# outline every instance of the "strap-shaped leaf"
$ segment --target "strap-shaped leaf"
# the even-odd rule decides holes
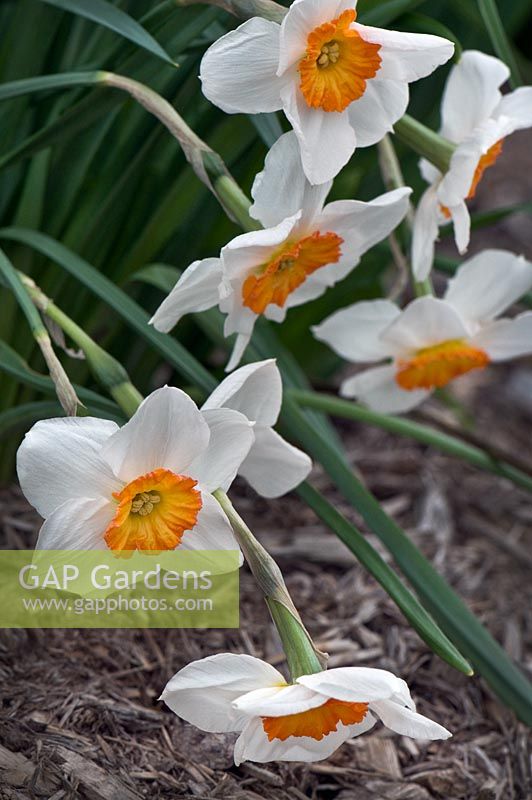
[[[109,29],[168,63],[175,65],[174,61],[158,42],[138,22],[125,12],[106,0],[40,0],[46,3],[88,19]]]
[[[151,344],[184,376],[206,392],[212,391],[216,385],[216,381],[206,369],[176,340],[155,330],[149,323],[149,315],[131,298],[104,275],[70,250],[52,238],[39,232],[21,228],[8,228],[0,230],[0,238],[18,241],[42,253],[59,265],[119,314],[129,327],[137,331],[147,342]]]

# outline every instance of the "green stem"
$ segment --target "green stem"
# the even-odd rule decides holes
[[[455,149],[455,145],[408,115],[404,115],[394,126],[394,132],[400,140],[421,156],[427,159],[443,173],[448,171],[451,159]]]
[[[131,382],[127,372],[121,364],[94,341],[90,336],[47,297],[32,280],[22,273],[19,273],[21,281],[36,307],[53,321],[80,347],[84,354],[88,365],[97,380],[112,396],[127,416],[132,416],[142,401],[142,396]]]
[[[281,23],[288,10],[272,0],[173,0],[174,4],[179,7],[194,5],[200,3],[218,6],[226,11],[244,19],[248,19],[252,17],[262,17],[276,22]]]
[[[281,571],[275,561],[255,537],[247,525],[234,508],[228,496],[221,489],[212,493],[227,517],[253,574],[263,594],[281,639],[293,682],[300,676],[322,671],[326,666],[326,657],[318,651],[304,626],[287,590]]]
[[[288,395],[300,405],[322,411],[333,416],[354,420],[377,427],[388,432],[407,437],[432,447],[446,454],[457,457],[475,466],[511,481],[518,486],[532,492],[532,476],[504,461],[498,459],[476,446],[463,442],[459,438],[439,431],[430,427],[407,419],[381,414],[351,402],[327,395],[296,390],[288,390]]]
[[[515,89],[522,85],[522,80],[518,64],[513,51],[512,46],[506,34],[495,0],[478,0],[478,4],[480,12],[489,35],[494,49],[498,57],[507,64],[510,70],[510,83],[512,88]]]

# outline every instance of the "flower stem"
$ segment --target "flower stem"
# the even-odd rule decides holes
[[[318,650],[312,641],[289,594],[281,572],[276,562],[257,540],[247,525],[234,508],[228,496],[221,490],[217,490],[213,494],[230,522],[236,537],[252,572],[263,594],[281,639],[292,678],[295,682],[298,676],[322,671],[326,666],[326,656]]]
[[[521,469],[482,449],[478,446],[461,441],[459,437],[443,433],[428,426],[398,417],[378,413],[363,407],[353,402],[322,394],[291,389],[286,393],[301,406],[325,412],[337,417],[354,420],[380,428],[388,432],[413,439],[449,455],[457,457],[477,467],[510,480],[518,486],[532,492],[532,477]]]
[[[34,304],[40,311],[56,323],[83,351],[89,367],[97,380],[108,391],[128,417],[133,415],[142,401],[142,396],[131,382],[126,370],[119,362],[96,343],[90,336],[47,297],[34,282],[26,275],[19,273],[21,280]]]
[[[455,145],[408,115],[404,115],[394,126],[394,132],[400,140],[421,156],[427,159],[443,173],[448,171],[451,159],[455,149]]]
[[[173,0],[174,4],[179,7],[192,5],[200,3],[218,6],[226,11],[244,19],[248,19],[252,17],[262,17],[279,23],[281,23],[288,10],[272,0]]]

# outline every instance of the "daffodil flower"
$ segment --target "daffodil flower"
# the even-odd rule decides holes
[[[240,412],[253,422],[254,441],[249,452],[238,471],[259,494],[268,498],[278,497],[292,490],[306,478],[312,467],[312,462],[306,454],[283,439],[273,428],[279,416],[282,400],[282,382],[280,373],[274,359],[270,359],[241,367],[226,378],[214,391],[205,403],[202,409],[231,408]]]
[[[159,330],[167,333],[185,313],[202,311],[217,305],[226,316],[224,335],[238,334],[227,371],[237,366],[249,342],[257,318],[262,315],[271,320],[282,323],[288,309],[316,298],[352,271],[364,253],[388,235],[406,215],[411,189],[405,187],[385,194],[369,202],[345,200],[324,205],[331,183],[311,187],[303,174],[295,135],[289,133],[281,137],[267,155],[264,171],[257,176],[252,191],[254,202],[250,213],[266,228],[238,236],[222,249],[220,257],[195,262],[187,268],[150,322]]]
[[[274,667],[252,656],[225,653],[208,657],[187,665],[171,679],[165,688],[161,698],[177,716],[208,732],[239,732],[240,736],[235,744],[234,759],[237,765],[247,760],[262,763],[273,761],[297,761],[312,762],[326,759],[347,740],[366,732],[380,719],[386,727],[399,734],[421,739],[445,739],[452,735],[444,727],[417,713],[406,682],[387,671],[363,667],[338,668],[300,677],[290,686]]]
[[[203,57],[200,74],[204,93],[209,100],[228,113],[256,113],[277,111],[283,109],[299,140],[304,171],[312,184],[319,184],[334,178],[358,148],[376,144],[405,113],[409,99],[408,84],[428,75],[452,56],[455,46],[448,40],[432,35],[404,33],[362,25],[356,22],[356,0],[294,0],[281,25],[261,18],[252,18],[214,43]]]
[[[21,489],[45,521],[40,531],[37,549],[110,549],[118,554],[136,550],[157,552],[179,548],[190,550],[237,550],[238,546],[226,517],[211,493],[217,489],[228,489],[253,442],[252,423],[237,411],[225,408],[200,411],[192,400],[180,389],[165,387],[154,392],[142,403],[132,419],[121,428],[114,422],[90,417],[50,419],[36,423],[26,436],[18,452],[17,466]]]
[[[440,133],[457,146],[451,158],[449,169],[444,175],[428,161],[421,159],[420,166],[423,177],[430,185],[421,199],[415,217],[412,256],[414,274],[418,280],[424,280],[431,270],[434,257],[434,245],[438,238],[439,226],[452,220],[457,248],[462,255],[467,249],[470,238],[470,217],[466,202],[474,197],[485,170],[495,164],[502,151],[505,138],[515,131],[532,126],[532,87],[523,87],[503,96],[499,88],[508,80],[510,72],[507,66],[498,59],[477,51],[465,51],[459,63],[450,72],[443,98],[441,110],[442,123]]]
[[[490,250],[479,254],[462,265],[450,282],[443,300],[428,296],[414,300],[402,311],[392,302],[385,300],[361,302],[337,312],[313,329],[316,337],[330,346],[341,356],[357,364],[388,360],[386,364],[359,373],[342,384],[340,393],[346,397],[355,397],[376,411],[387,413],[405,412],[415,407],[428,397],[434,389],[444,387],[452,380],[473,370],[484,368],[490,363],[504,361],[532,353],[532,312],[526,312],[513,319],[497,319],[506,309],[532,287],[532,264],[506,251]]]

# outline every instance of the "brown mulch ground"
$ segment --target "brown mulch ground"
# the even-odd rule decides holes
[[[232,736],[205,734],[180,721],[156,700],[168,678],[188,661],[219,651],[248,652],[283,666],[280,645],[247,571],[242,571],[241,629],[233,631],[5,631],[0,633],[1,706],[0,711],[0,797],[19,800],[36,797],[132,800],[136,798],[280,798],[335,798],[339,800],[503,800],[532,798],[529,731],[496,701],[480,678],[465,678],[431,655],[375,581],[357,564],[349,552],[293,497],[269,504],[238,484],[232,494],[241,512],[282,565],[290,590],[314,637],[331,656],[330,665],[372,665],[392,670],[407,679],[421,710],[455,732],[448,742],[418,743],[380,729],[344,745],[329,761],[311,765],[232,766]],[[342,424],[342,434],[352,458],[374,492],[510,653],[530,673],[532,669],[532,562],[529,539],[532,499],[508,482],[467,467],[422,446],[356,425]],[[532,414],[518,388],[532,373],[522,364],[508,371],[505,382],[522,411],[508,416],[508,398],[495,390],[502,371],[492,370],[461,382],[469,400],[483,398],[477,430],[490,433],[490,441],[527,459],[523,436]],[[0,491],[1,546],[16,548],[33,544],[39,520],[15,488]],[[346,514],[357,519],[318,471],[313,478]],[[441,406],[427,405],[424,416],[442,415]]]

